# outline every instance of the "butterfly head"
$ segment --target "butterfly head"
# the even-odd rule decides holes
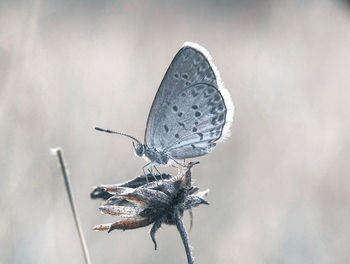
[[[137,155],[141,157],[142,157],[145,152],[145,147],[142,143],[138,142],[135,144],[133,141],[132,144],[133,142],[133,147],[136,154]]]

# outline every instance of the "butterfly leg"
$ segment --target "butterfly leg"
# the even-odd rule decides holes
[[[153,165],[153,167],[155,167],[155,164],[154,166],[153,163],[154,162],[150,162],[148,163],[144,166],[143,166],[142,170],[143,169],[144,176],[146,177],[147,183],[149,183],[148,179],[148,175],[145,174],[145,169],[146,167],[150,175],[153,176],[155,182],[156,180],[157,182],[157,179],[153,172],[152,166]],[[159,172],[157,168],[155,169]]]
[[[153,171],[151,166],[151,173],[155,181],[157,182],[157,179],[155,174],[153,174]],[[155,168],[158,173],[159,173],[159,172],[155,165],[152,166]]]
[[[149,183],[148,178],[148,177],[145,172],[145,168],[149,167],[149,165],[153,162],[150,162],[148,163],[142,167],[143,175],[146,179],[147,183]],[[151,171],[150,173],[153,175],[153,174]]]
[[[148,163],[142,167],[144,177],[145,176],[146,176],[145,170],[146,166],[147,168],[151,163],[152,162]]]
[[[154,165],[154,167],[157,172],[160,176],[160,177],[163,181],[162,175],[158,169],[156,165]]]

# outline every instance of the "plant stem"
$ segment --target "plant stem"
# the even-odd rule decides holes
[[[86,264],[90,264],[91,263],[88,250],[86,244],[82,230],[80,224],[74,202],[73,195],[71,191],[69,176],[68,172],[67,171],[63,157],[62,150],[59,148],[54,148],[56,149],[52,149],[53,153],[57,155],[59,160],[59,162],[64,180],[65,185],[69,200],[75,223],[78,233],[80,241],[81,246],[82,248],[85,261]]]
[[[175,219],[176,225],[182,239],[185,249],[187,257],[188,263],[189,264],[194,264],[194,261],[190,247],[189,242],[188,236],[182,219],[178,210],[175,214]]]

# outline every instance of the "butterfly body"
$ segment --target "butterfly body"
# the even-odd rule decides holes
[[[146,145],[144,145],[145,151],[144,150],[144,155],[147,159],[153,163],[161,165],[165,165],[168,164],[169,160],[169,156],[163,151],[160,151],[154,148],[149,147]]]

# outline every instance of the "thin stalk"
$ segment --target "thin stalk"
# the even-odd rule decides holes
[[[190,248],[188,236],[182,219],[178,210],[175,214],[175,219],[176,225],[182,239],[185,249],[187,257],[188,263],[189,264],[194,264],[194,259]]]
[[[91,264],[88,249],[86,245],[85,239],[83,234],[78,216],[75,205],[73,195],[71,191],[69,176],[68,172],[67,171],[63,157],[62,150],[59,148],[55,148],[57,149],[52,149],[52,152],[58,156],[59,162],[64,180],[65,185],[71,208],[78,233],[80,241],[81,246],[82,248],[85,261],[86,264]]]

